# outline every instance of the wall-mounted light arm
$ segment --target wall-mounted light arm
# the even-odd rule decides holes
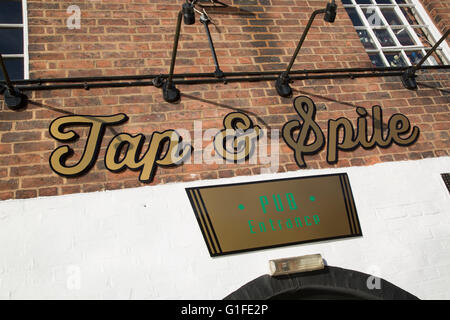
[[[167,79],[162,86],[164,100],[170,103],[173,103],[179,100],[181,95],[179,90],[175,86],[173,82],[173,78],[178,46],[181,30],[181,23],[183,19],[186,25],[191,25],[195,23],[195,19],[194,2],[185,1],[187,2],[183,4],[182,9],[178,14],[177,21],[172,57],[169,74]]]
[[[289,74],[293,66],[299,52],[302,46],[311,27],[313,22],[317,15],[324,13],[324,20],[331,23],[335,22],[337,6],[334,0],[332,1],[328,3],[325,9],[320,9],[313,12],[303,33],[288,66],[285,72],[280,75],[276,82],[276,89],[279,95],[283,97],[288,97],[292,95],[292,90],[289,84]]]
[[[403,73],[402,78],[403,85],[408,89],[411,90],[416,90],[417,88],[416,75],[416,71],[420,69],[425,62],[437,49],[442,42],[447,38],[450,33],[450,28],[441,38],[416,65],[410,67]]]
[[[162,87],[164,100],[171,103],[178,101],[180,98],[180,92],[173,83],[173,77],[175,64],[176,60],[178,45],[181,29],[181,22],[183,17],[183,13],[181,10],[178,14],[176,31],[175,36],[171,62],[169,74],[167,79],[164,83]]]
[[[19,109],[25,106],[27,102],[27,96],[23,94],[16,88],[14,86],[11,81],[2,56],[0,53],[0,67],[2,70],[5,82],[4,97],[5,103],[9,109],[15,110]]]

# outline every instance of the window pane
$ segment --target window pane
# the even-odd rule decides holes
[[[388,52],[390,53],[385,53],[385,56],[389,63],[391,67],[396,67],[407,66],[407,65],[400,52]]]
[[[426,13],[420,11],[415,0],[340,0],[345,4],[346,10],[356,28],[357,33],[373,64],[377,66],[406,66],[416,64],[425,54],[426,50],[428,50],[438,41],[430,31],[435,27],[426,25],[428,20]],[[433,64],[448,64],[450,60],[444,50],[439,50],[426,61],[426,65]],[[450,0],[440,0],[445,2]]]
[[[424,56],[421,51],[407,51],[405,52],[408,57],[410,61],[413,65],[418,63],[423,57]]]
[[[422,43],[423,46],[427,47],[431,47],[433,46],[429,39],[432,39],[430,34],[427,28],[415,28],[412,30],[414,30],[416,34],[419,38]]]
[[[438,63],[435,57],[436,56],[431,55],[427,60],[427,64],[428,63],[432,65],[437,65]]]
[[[0,53],[5,54],[23,54],[23,28],[0,28]]]
[[[22,4],[21,0],[0,0],[0,24],[21,24],[23,23],[22,12]]]
[[[354,26],[363,26],[363,24],[356,10],[357,9],[351,8],[346,8],[346,10],[348,14],[351,19]]]
[[[394,32],[401,45],[406,46],[416,45],[413,39],[410,34],[406,28],[402,28],[400,29],[393,29]]]
[[[382,47],[396,46],[394,41],[387,30],[385,29],[374,29],[374,32],[378,39]]]
[[[385,66],[381,57],[380,54],[376,53],[378,54],[369,54],[369,58],[370,58],[372,63],[376,66],[378,67],[382,67]]]
[[[435,51],[435,56],[436,54],[437,58],[436,60],[440,63],[438,64],[446,65],[450,64],[449,61],[443,52],[443,50],[439,48]]]
[[[375,7],[369,7],[371,8],[367,8],[363,9],[363,12],[367,19],[370,26],[383,26],[384,24],[381,19]]]
[[[381,11],[387,21],[389,25],[401,25],[403,24],[393,8],[382,8]]]
[[[373,40],[368,32],[364,30],[357,30],[358,36],[359,36],[362,43],[366,49],[376,49],[376,47]]]
[[[437,53],[441,50],[437,50],[426,60],[427,64],[432,65],[445,64],[439,55]],[[426,50],[427,54],[429,50]]]
[[[410,25],[417,25],[422,24],[421,22],[416,19],[415,12],[416,11],[412,8],[406,7],[400,7],[402,12]]]
[[[23,58],[4,58],[5,65],[11,80],[19,80],[24,79],[24,62]],[[2,72],[0,72],[0,80],[4,80],[4,77]]]

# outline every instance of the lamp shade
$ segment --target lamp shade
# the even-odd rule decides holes
[[[194,7],[192,4],[188,3],[184,3],[182,7],[183,15],[184,19],[184,23],[187,25],[193,25],[195,22],[195,16]]]
[[[327,4],[326,11],[324,16],[324,20],[327,22],[334,23],[336,16],[337,10],[337,6],[335,2],[334,1],[332,2]]]

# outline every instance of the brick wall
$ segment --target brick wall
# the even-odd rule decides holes
[[[154,131],[182,128],[192,130],[194,120],[202,120],[203,129],[221,128],[224,115],[238,109],[248,113],[256,124],[269,129],[280,129],[286,121],[297,118],[290,99],[280,98],[275,91],[273,82],[255,82],[206,85],[178,86],[183,94],[180,104],[167,104],[162,98],[161,90],[153,87],[42,91],[29,93],[30,103],[25,110],[14,112],[1,105],[0,124],[0,199],[25,198],[135,187],[144,185],[138,181],[139,173],[128,170],[118,174],[107,171],[102,160],[107,144],[117,132],[142,133],[148,137]],[[83,1],[42,1],[29,0],[30,78],[112,75],[156,74],[168,72],[177,12],[184,1],[153,0]],[[375,104],[383,106],[385,121],[394,113],[403,112],[422,131],[419,140],[410,147],[393,146],[387,149],[357,150],[340,154],[339,164],[331,165],[325,161],[325,152],[307,158],[308,168],[328,168],[340,166],[365,166],[388,161],[411,160],[450,155],[448,90],[450,75],[447,71],[420,72],[418,91],[407,91],[397,77],[296,81],[294,95],[309,95],[318,107],[317,121],[326,134],[327,120],[343,116],[356,121],[355,106],[369,108]],[[256,71],[279,70],[285,68],[312,11],[324,7],[325,0],[224,0],[230,7],[209,11],[217,27],[211,26],[219,60],[223,71]],[[68,114],[110,115],[120,112],[126,113],[130,119],[126,124],[106,131],[98,161],[88,174],[79,178],[63,178],[53,172],[48,163],[49,155],[59,144],[49,136],[48,127],[53,119]],[[293,69],[316,69],[372,66],[342,5],[334,24],[325,23],[320,17],[316,20]],[[176,168],[159,169],[152,184],[259,174],[264,164],[247,164],[201,165],[187,164]],[[214,72],[214,67],[203,26],[198,22],[193,26],[183,26],[175,73],[192,72]],[[280,139],[280,172],[298,170],[292,150]],[[71,30],[66,27],[68,5],[78,5],[82,11],[81,30]],[[82,138],[72,146],[75,150],[74,163],[78,160],[86,139]]]
[[[427,10],[430,16],[435,22],[436,26],[439,28],[442,33],[445,33],[448,29],[449,24],[450,26],[450,4],[448,1],[436,0],[421,0],[424,6]]]

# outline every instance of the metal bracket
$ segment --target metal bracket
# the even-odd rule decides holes
[[[282,97],[290,97],[292,94],[292,89],[289,84],[290,81],[289,76],[287,72],[283,72],[276,81],[276,82],[275,86],[278,94]]]
[[[410,90],[415,90],[418,88],[416,80],[416,71],[420,69],[424,62],[431,56],[450,33],[450,30],[447,30],[447,31],[436,43],[420,61],[415,65],[410,67],[403,73],[401,78],[402,82],[405,87],[406,88]]]
[[[152,79],[152,81],[153,85],[157,88],[161,88],[163,86],[164,82],[163,76],[161,74]]]
[[[28,97],[21,92],[20,90],[15,87],[11,81],[2,56],[0,53],[0,66],[2,70],[6,84],[3,88],[2,92],[4,96],[4,100],[7,107],[12,110],[17,110],[22,108],[26,106],[28,101]]]
[[[179,90],[175,86],[173,82],[173,77],[176,60],[177,53],[179,40],[181,31],[181,26],[182,20],[185,15],[185,5],[193,5],[186,2],[183,6],[182,10],[179,11],[177,19],[177,23],[172,54],[172,57],[168,79],[162,84],[163,97],[166,102],[173,103],[179,100],[181,95]]]
[[[211,19],[210,18],[206,12],[204,8],[202,13],[201,14],[200,21],[205,27],[205,29],[212,54],[213,59],[215,64],[215,69],[214,76],[219,79],[225,78],[224,77],[224,73],[220,68],[220,67],[216,52],[209,27],[209,23],[211,23]]]
[[[11,91],[7,88],[4,93],[4,97],[5,103],[9,109],[13,110],[17,110],[22,108],[26,106],[28,101],[28,97],[17,89],[15,89]]]
[[[174,103],[181,99],[181,95],[180,90],[177,89],[173,83],[174,82],[165,81],[163,85],[162,84],[163,96],[164,100],[170,103]]]
[[[401,79],[404,86],[406,88],[410,90],[415,90],[419,87],[417,87],[417,83],[415,78],[417,77],[416,74],[416,70],[414,67],[410,67],[403,73]]]
[[[276,81],[275,86],[278,94],[283,97],[290,97],[292,94],[292,89],[289,84],[289,74],[297,56],[303,44],[310,29],[315,18],[319,14],[324,13],[324,20],[327,22],[334,23],[336,16],[337,6],[334,0],[333,0],[327,4],[326,8],[314,11],[311,16],[300,39],[295,51],[285,72],[280,75]]]

